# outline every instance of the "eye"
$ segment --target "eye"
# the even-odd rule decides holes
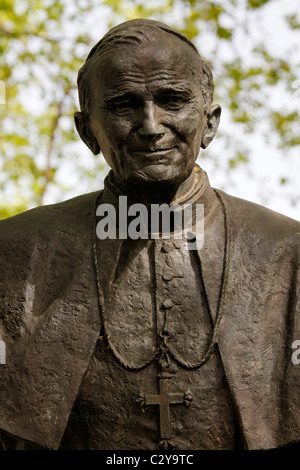
[[[136,98],[128,96],[129,97],[123,97],[116,99],[111,100],[107,105],[108,109],[109,109],[114,113],[120,115],[125,115],[129,113],[133,110],[138,108],[140,104]]]
[[[178,94],[168,93],[160,96],[158,100],[158,104],[164,108],[166,109],[173,110],[177,110],[181,109],[188,100],[183,96]]]

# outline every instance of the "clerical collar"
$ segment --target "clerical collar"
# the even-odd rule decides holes
[[[194,166],[193,172],[188,179],[180,187],[176,194],[172,204],[178,204],[182,205],[187,204],[193,204],[195,203],[204,205],[204,216],[207,216],[216,201],[214,193],[210,185],[208,177],[205,171],[197,165]],[[114,177],[112,169],[107,176],[104,183],[104,192],[102,198],[102,202],[113,202],[120,196],[126,195],[128,198],[128,204],[132,204],[138,202],[134,190],[132,193],[127,189],[126,194],[120,185],[117,184]]]

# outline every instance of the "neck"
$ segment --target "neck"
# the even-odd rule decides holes
[[[159,204],[166,203],[170,205],[185,197],[189,193],[196,183],[196,174],[193,170],[187,179],[179,184],[150,183],[132,184],[128,184],[121,182],[114,176],[115,183],[119,190],[123,195],[127,195],[130,200],[134,202],[138,202],[146,205],[153,204]]]

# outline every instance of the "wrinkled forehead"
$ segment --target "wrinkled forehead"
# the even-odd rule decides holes
[[[103,52],[95,56],[89,68],[90,77],[93,77],[93,85],[110,88],[121,79],[125,82],[134,82],[143,79],[154,79],[172,82],[177,81],[188,82],[198,87],[199,83],[201,66],[201,59],[198,53],[191,48],[191,46],[175,36],[163,32],[156,35],[155,39],[147,43],[137,44],[132,43],[128,44],[124,44],[112,45]]]

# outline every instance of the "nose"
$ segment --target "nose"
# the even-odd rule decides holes
[[[159,118],[156,106],[152,101],[147,101],[145,104],[143,116],[142,120],[141,125],[138,130],[138,134],[142,136],[151,138],[156,137],[160,137],[164,135],[165,131],[163,127],[159,122]]]

